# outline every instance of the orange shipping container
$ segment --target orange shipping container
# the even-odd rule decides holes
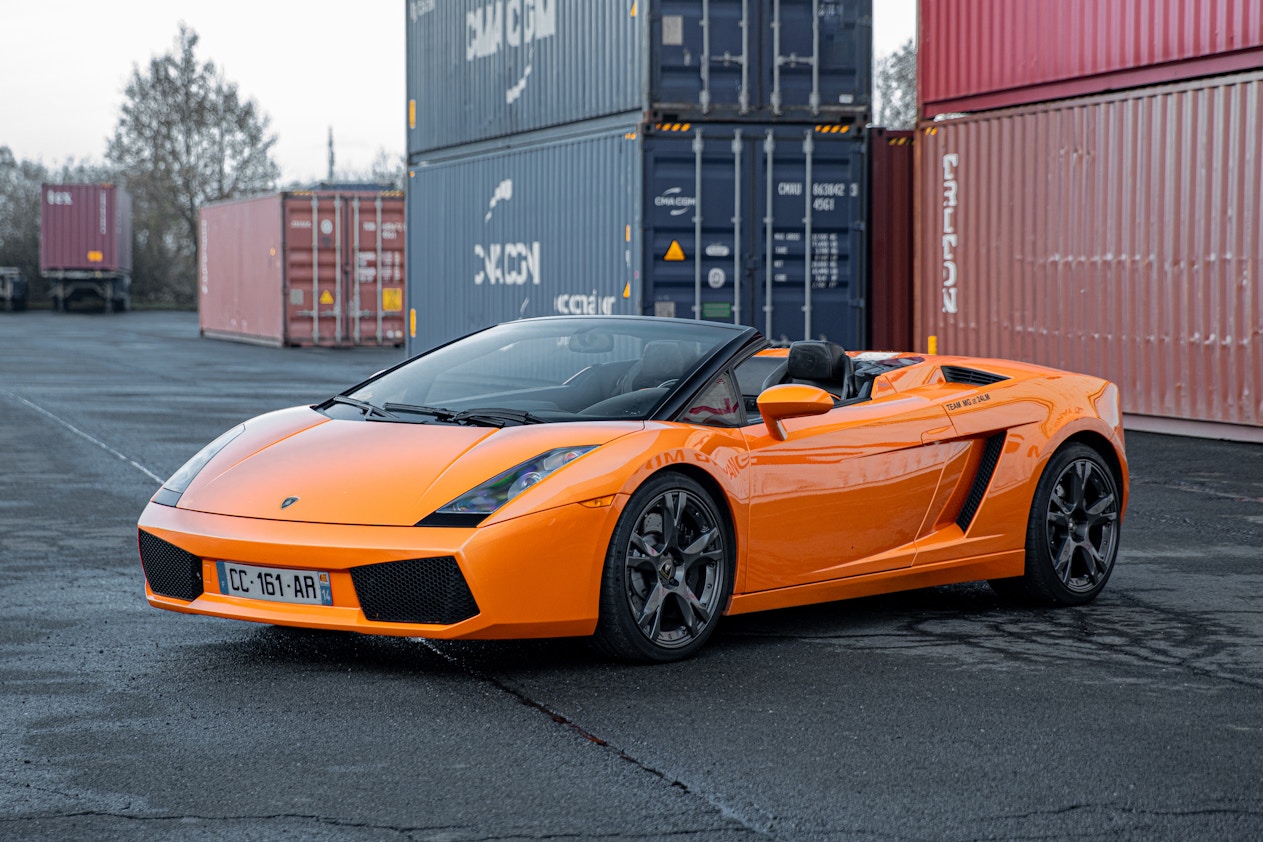
[[[1258,287],[1263,260],[1263,71],[979,115],[923,125],[917,144],[917,329],[921,347],[943,353],[1009,357],[1102,376],[1120,385],[1131,427],[1263,441],[1263,298]]]
[[[362,346],[404,344],[405,214],[402,192],[321,191],[280,193],[210,205],[201,210],[199,241],[199,322],[203,336],[274,345]]]

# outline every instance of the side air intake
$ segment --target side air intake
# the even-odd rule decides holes
[[[957,524],[963,531],[967,532],[985,495],[986,491],[998,462],[1006,436],[1001,432],[990,437],[986,440],[981,461],[966,501],[956,520]]]
[[[967,385],[984,386],[1010,379],[1004,376],[969,368],[956,366],[943,366],[941,370],[946,382]]]

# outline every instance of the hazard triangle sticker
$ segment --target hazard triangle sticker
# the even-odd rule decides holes
[[[686,260],[684,252],[677,240],[673,240],[670,245],[663,259],[670,262],[678,262]]]

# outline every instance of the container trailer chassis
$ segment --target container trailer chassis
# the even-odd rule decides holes
[[[121,312],[130,310],[130,276],[126,274],[76,270],[61,270],[45,273],[44,277],[49,283],[49,295],[54,311],[67,312],[72,304],[78,301],[93,299],[100,300],[107,312]]]

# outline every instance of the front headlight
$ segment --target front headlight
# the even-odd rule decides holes
[[[174,506],[191,482],[212,458],[245,430],[245,424],[240,424],[221,435],[204,447],[167,480],[154,498],[154,502]]]
[[[487,515],[497,510],[514,497],[588,451],[594,449],[597,445],[589,445],[555,449],[539,455],[496,476],[438,509],[436,514],[447,515]]]

